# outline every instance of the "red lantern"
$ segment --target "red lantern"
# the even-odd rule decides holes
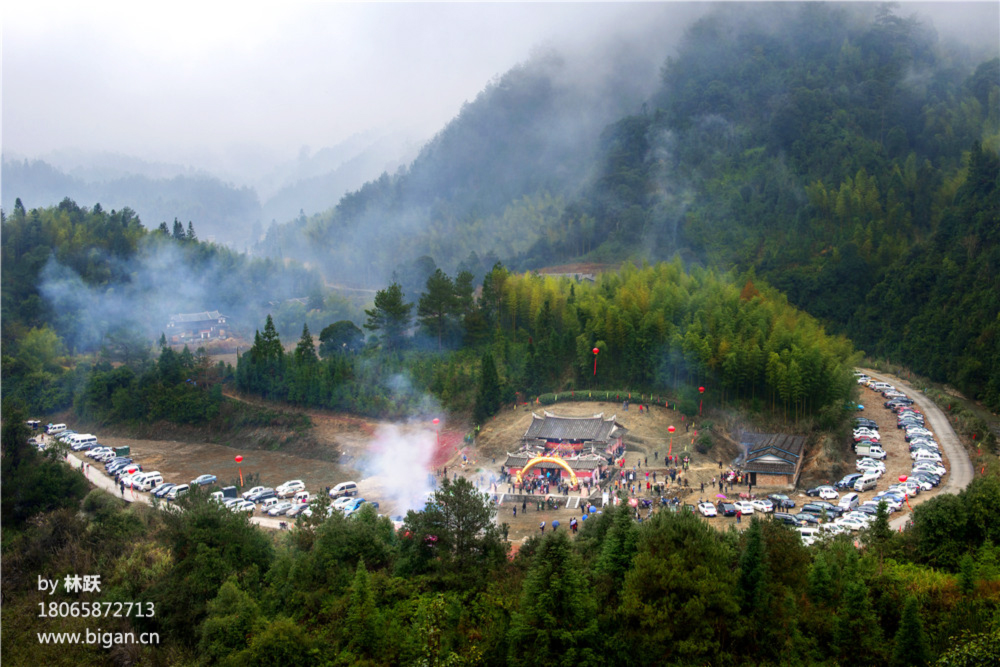
[[[672,435],[675,431],[675,427],[673,425],[669,425],[671,426],[668,426],[668,431],[671,435],[670,438],[670,442],[668,450],[668,458],[672,456]]]
[[[705,390],[705,387],[703,386],[699,386],[699,393],[701,393],[703,394]]]
[[[439,418],[434,418],[432,421],[432,423],[436,426],[438,425],[440,421]]]
[[[898,479],[902,483],[907,481],[908,477],[907,475],[900,475]]]
[[[238,468],[240,480],[240,486],[243,487],[244,485],[241,467]],[[238,455],[234,459],[239,465],[243,459],[243,455]]]
[[[674,431],[675,433],[675,427],[672,425],[668,427],[668,431],[672,434]]]
[[[593,373],[596,377],[597,360],[597,356],[599,352],[599,348],[595,347],[592,351],[594,355],[594,369]]]
[[[241,463],[243,459],[243,457],[242,455],[238,455],[234,458],[237,463]]]

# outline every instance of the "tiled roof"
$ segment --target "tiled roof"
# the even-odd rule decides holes
[[[752,460],[760,455],[769,454],[791,461],[795,461],[801,456],[806,438],[805,436],[784,434],[768,434],[740,432],[740,442],[748,448],[747,461]]]
[[[612,439],[620,437],[627,431],[622,425],[617,423],[614,416],[608,419],[603,418],[603,413],[588,417],[562,417],[545,412],[543,417],[533,414],[532,421],[524,435],[524,439],[536,439],[550,441],[584,441],[607,442]]]

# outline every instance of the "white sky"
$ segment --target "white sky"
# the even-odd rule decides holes
[[[580,41],[616,23],[641,24],[635,14],[663,10],[655,5],[540,3],[393,4],[312,2],[155,1],[54,3],[36,0],[7,0],[3,18],[3,150],[32,158],[60,148],[98,149],[168,159],[198,151],[259,144],[292,157],[303,144],[316,149],[370,128],[413,127],[432,133],[445,124],[494,77],[526,59],[538,43]]]
[[[97,149],[163,160],[190,161],[201,155],[260,146],[288,158],[307,145],[315,151],[364,130],[407,127],[430,135],[446,123],[494,77],[526,59],[538,43],[581,43],[612,30],[641,31],[649,16],[675,10],[687,21],[690,12],[673,3],[440,3],[336,3],[328,1],[215,0],[51,2],[44,0],[6,0],[3,5],[2,62],[2,144],[4,152],[33,158],[63,148]],[[997,1],[972,6],[987,13],[970,23],[973,29],[997,32]],[[968,30],[967,11],[949,11],[963,5],[943,4],[945,17]],[[923,11],[926,5],[912,4],[914,10]]]

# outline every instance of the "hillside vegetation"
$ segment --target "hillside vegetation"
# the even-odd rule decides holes
[[[865,352],[890,357],[938,380],[948,379],[994,408],[1000,407],[1000,303],[1000,250],[997,245],[1000,126],[1000,59],[974,60],[967,50],[940,41],[932,26],[885,5],[778,4],[762,6],[728,5],[693,24],[676,54],[664,64],[656,92],[624,114],[600,124],[573,122],[580,108],[559,84],[559,63],[536,59],[504,75],[461,111],[408,169],[369,183],[328,212],[273,231],[263,248],[266,252],[295,252],[314,261],[327,273],[378,286],[388,283],[387,265],[406,273],[412,264],[435,264],[449,271],[472,267],[489,252],[517,271],[581,258],[605,262],[681,258],[721,269],[754,270],[834,331],[849,335]],[[404,287],[422,289],[422,279]]]

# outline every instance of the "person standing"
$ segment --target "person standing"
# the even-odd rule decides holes
[[[545,522],[544,520],[540,522],[540,529],[541,533],[544,533],[545,527]]]
[[[736,517],[738,525],[739,524],[741,523],[742,514],[741,510],[737,510]]]

